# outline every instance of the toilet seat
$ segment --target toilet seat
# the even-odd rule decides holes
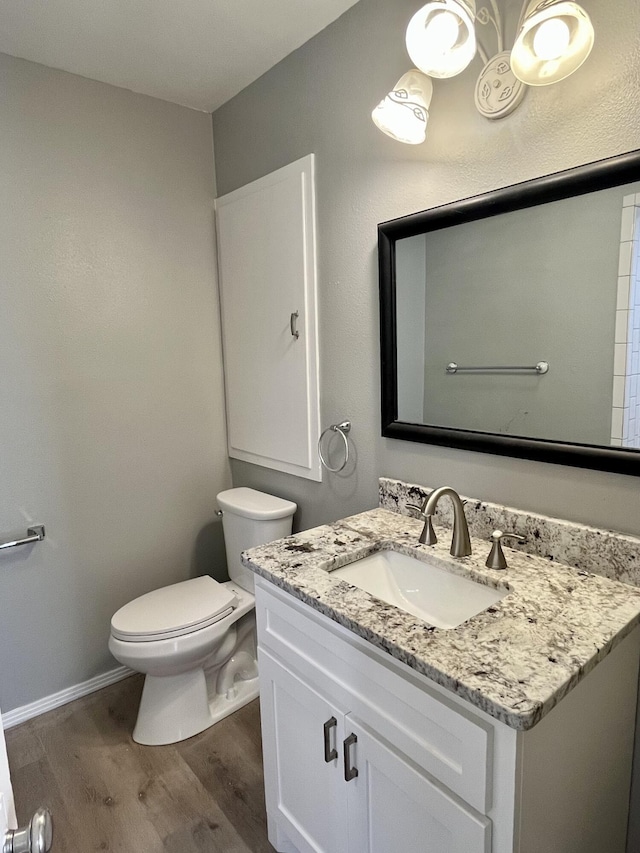
[[[111,635],[117,639],[130,642],[146,642],[179,637],[192,633],[222,620],[232,613],[238,604],[237,596],[225,585],[220,584],[207,575],[185,581],[155,590],[139,597],[120,608],[111,620]]]

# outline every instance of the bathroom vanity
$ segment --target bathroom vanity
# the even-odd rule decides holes
[[[386,492],[380,508],[246,552],[243,563],[255,572],[266,796],[270,840],[279,853],[387,853],[391,851],[448,853],[624,853],[634,737],[640,636],[640,589],[538,554],[507,549],[510,567],[504,572],[484,568],[489,543],[477,533],[493,520],[487,504],[469,509],[473,555],[457,560],[449,556],[450,528],[435,526],[440,538],[433,548],[417,544],[421,523],[384,507],[404,500]],[[408,555],[501,592],[498,602],[454,628],[437,628],[331,573],[381,549]],[[556,550],[584,554],[583,549],[535,517],[502,517],[515,532],[533,524],[538,533],[530,547],[539,552],[555,544]],[[626,536],[614,548],[620,562],[637,550],[638,540]]]

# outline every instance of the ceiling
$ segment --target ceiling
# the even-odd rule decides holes
[[[0,7],[0,52],[200,110],[211,112],[265,72],[355,4],[356,0],[2,0]]]

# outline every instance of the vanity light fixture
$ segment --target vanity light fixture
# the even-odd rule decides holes
[[[467,67],[475,55],[477,47],[474,21],[476,14],[475,0],[436,0],[426,4],[410,20],[406,33],[406,45],[410,58],[422,72],[436,78],[445,78],[457,75]]]
[[[429,77],[417,70],[412,70],[403,75],[393,89],[373,111],[372,118],[375,124],[385,133],[398,141],[410,144],[419,144],[425,141],[433,85]]]
[[[444,78],[455,76],[467,68],[478,52],[484,64],[476,84],[475,103],[478,110],[486,118],[499,119],[513,112],[524,98],[527,86],[540,86],[558,82],[576,71],[588,57],[594,42],[594,31],[588,14],[574,0],[525,0],[512,50],[505,50],[503,24],[497,0],[489,0],[489,5],[476,10],[476,0],[430,0],[410,20],[406,33],[407,52],[417,67],[403,76],[393,89],[373,111],[372,117],[378,128],[396,140],[416,145],[425,140],[432,90],[431,77]],[[491,56],[477,38],[476,25],[494,27],[497,52]]]
[[[511,55],[511,67],[518,79],[527,85],[538,86],[554,83],[566,78],[581,66],[591,51],[594,40],[594,31],[588,15],[577,3],[560,1],[552,3],[534,0],[529,5],[515,42]]]

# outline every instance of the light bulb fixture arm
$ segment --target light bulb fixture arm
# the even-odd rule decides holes
[[[528,0],[524,0],[521,10],[516,30],[517,33],[520,32],[526,16],[526,12],[528,7]]]
[[[496,53],[500,53],[504,51],[505,47],[505,33],[501,11],[497,0],[489,0],[492,13],[485,7],[481,7],[478,11],[476,15],[475,21],[484,26],[491,23],[495,29],[497,42],[497,48]],[[517,34],[520,30],[525,18],[529,0],[523,0],[521,9],[516,29]],[[483,56],[485,63],[488,60]]]
[[[498,52],[502,52],[504,48],[504,36],[501,15],[497,0],[490,0],[491,6],[493,10],[494,14],[492,21],[496,29],[498,44]]]
[[[505,47],[505,33],[501,11],[497,0],[489,0],[492,13],[485,7],[481,7],[476,14],[475,22],[485,26],[491,23],[495,29],[497,42],[497,48],[496,53],[500,53],[504,51]],[[526,12],[529,4],[529,0],[523,0],[515,33],[519,32],[526,16]],[[485,50],[480,51],[480,45],[478,45],[481,56],[486,64],[489,58]]]
[[[481,58],[484,66],[489,60],[489,55],[482,45],[479,39],[477,39],[477,51]]]
[[[492,24],[495,31],[497,48],[496,54],[502,53],[504,49],[504,35],[501,12],[498,5],[497,0],[490,0],[492,12],[485,6],[481,7],[476,14],[475,23],[485,26]],[[477,50],[485,67],[489,61],[491,55],[481,42],[479,36],[477,36]]]
[[[494,15],[490,15],[486,9],[485,10],[487,17],[486,21],[479,20],[480,23],[487,23],[490,21],[495,26],[498,43],[497,52],[501,52],[505,49],[504,45],[505,34],[500,9],[497,0],[490,0],[490,4]],[[523,0],[519,17],[516,29],[516,34],[520,31],[526,15],[527,8],[529,4],[529,0]]]
[[[496,34],[497,44],[497,53],[501,53],[504,49],[504,37],[501,14],[496,0],[489,0],[493,14],[489,10],[487,7],[481,7],[476,16],[476,22],[484,26],[490,23],[493,25]]]

